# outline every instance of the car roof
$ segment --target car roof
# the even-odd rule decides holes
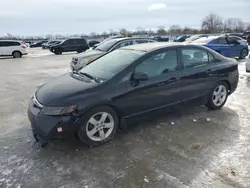
[[[116,41],[119,42],[117,41],[130,40],[142,39],[149,40],[153,40],[155,39],[144,37],[122,37],[124,38],[119,38],[111,39],[108,41],[114,40],[112,41]]]
[[[199,45],[189,43],[177,42],[156,42],[154,43],[146,43],[133,45],[120,48],[120,49],[133,50],[143,51],[147,52],[152,51],[158,49],[162,49],[160,48],[179,46],[177,47],[186,46],[201,46]]]

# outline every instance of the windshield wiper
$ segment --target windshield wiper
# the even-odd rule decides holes
[[[97,78],[87,73],[78,72],[78,73],[87,77],[93,80],[98,83],[100,83],[100,80]]]

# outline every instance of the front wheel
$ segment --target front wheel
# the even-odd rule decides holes
[[[241,52],[239,59],[245,59],[245,58],[248,54],[248,50],[247,49],[243,49]]]
[[[226,102],[228,97],[228,88],[227,84],[223,83],[225,82],[220,82],[213,90],[210,94],[210,96],[207,104],[206,105],[209,109],[214,110],[222,108]]]
[[[91,110],[86,114],[83,117],[80,121],[80,127],[78,131],[78,135],[81,141],[86,144],[90,146],[96,146],[101,145],[113,139],[118,129],[119,123],[119,119],[115,111],[111,108],[107,106],[100,106],[102,107],[97,107]]]
[[[62,54],[62,50],[60,49],[56,49],[55,52],[56,55],[61,55]]]

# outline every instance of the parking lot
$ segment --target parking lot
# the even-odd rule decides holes
[[[53,78],[70,71],[69,63],[74,53],[67,53],[57,56],[46,50],[39,49],[29,49],[29,54],[20,59],[6,58],[0,58],[0,102],[1,106],[0,115],[0,188],[10,187],[17,188],[108,188],[150,188],[154,187],[159,188],[177,187],[183,188],[204,187],[217,187],[222,188],[227,187],[250,187],[250,74],[245,72],[245,60],[239,61],[240,78],[237,91],[229,98],[225,107],[217,111],[209,111],[203,106],[171,113],[153,120],[142,121],[138,124],[131,126],[128,130],[119,132],[115,139],[109,143],[99,147],[90,148],[79,143],[70,143],[63,141],[55,141],[51,143],[44,150],[35,145],[27,115],[27,110],[29,99],[39,86]]]

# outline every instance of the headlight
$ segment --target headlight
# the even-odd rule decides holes
[[[79,63],[80,65],[85,66],[89,63],[93,61],[93,58],[85,58],[81,59]]]
[[[46,115],[63,115],[72,113],[77,107],[76,105],[71,105],[73,106],[63,107],[48,107],[44,106],[40,112],[41,114]]]

